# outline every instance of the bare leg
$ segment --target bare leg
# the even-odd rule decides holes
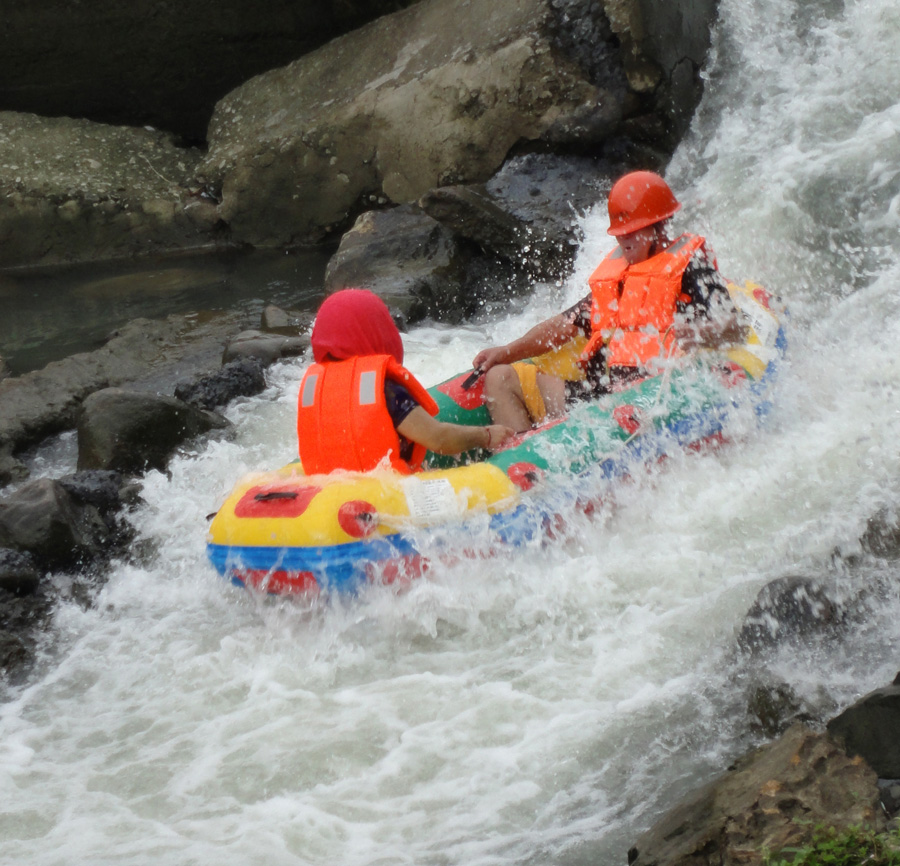
[[[515,370],[511,365],[501,364],[491,368],[485,375],[484,398],[494,423],[508,426],[520,433],[532,428],[532,420],[527,411],[523,392]]]
[[[493,422],[511,427],[519,433],[533,428],[536,419],[530,415],[518,375],[512,365],[497,365],[489,370],[485,376],[484,395]],[[537,373],[537,385],[542,397],[547,417],[555,417],[565,413],[565,384],[563,380],[555,376],[543,373]]]

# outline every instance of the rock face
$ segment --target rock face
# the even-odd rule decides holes
[[[125,125],[149,124],[202,141],[215,101],[254,74],[294,60],[332,38],[377,17],[408,5],[411,0],[275,0],[263,3],[252,0],[128,0],[93,0],[89,3],[74,3],[69,0],[42,0],[38,3],[14,3],[5,5],[0,36],[0,108],[51,116],[66,115]]]
[[[724,863],[763,864],[765,850],[776,851],[805,840],[816,823],[843,828],[861,825],[883,827],[884,821],[880,807],[876,774],[861,758],[850,758],[830,736],[816,733],[799,724],[789,729],[782,739],[742,759],[728,775],[711,783],[671,812],[650,831],[642,836],[628,853],[628,862],[634,866],[719,866]]]
[[[0,268],[36,263],[57,264],[84,259],[114,259],[159,252],[208,247],[215,242],[219,219],[214,201],[204,194],[196,175],[201,153],[193,148],[177,147],[171,135],[141,128],[117,127],[79,120],[0,112]]]
[[[80,120],[0,110],[0,267],[132,257],[237,244],[276,248],[329,241],[367,210],[412,203],[433,188],[487,182],[511,156],[535,151],[600,156],[646,167],[664,164],[695,108],[716,0],[419,0],[366,0],[298,5],[284,0],[265,7],[195,0],[173,5],[157,0],[139,0],[124,13],[110,0],[85,5],[49,0],[39,6],[21,3],[4,28],[7,52],[0,52],[0,107],[84,115]],[[163,126],[186,128],[199,119],[197,103],[173,98],[181,87],[206,100],[200,70],[226,76],[213,87],[217,98],[258,68],[271,69],[239,86],[217,104],[208,129],[209,153],[153,128],[108,126],[93,119],[136,121],[143,114],[169,114]],[[44,42],[68,22],[65,46],[89,45],[90,71],[74,58],[57,70],[58,53]],[[227,59],[240,40],[245,62],[199,65],[214,45]],[[347,26],[400,8],[307,54],[307,50]],[[108,53],[79,32],[117,43]],[[195,51],[190,72],[183,69],[185,44]],[[171,41],[169,57],[160,47],[181,25],[186,29]],[[174,118],[183,105],[193,120]],[[270,68],[298,55],[287,67]]]
[[[634,0],[609,0],[605,3],[576,0],[426,0],[344,36],[283,68],[255,77],[219,102],[209,128],[209,152],[201,171],[222,189],[221,217],[230,227],[235,240],[264,247],[319,241],[367,208],[414,201],[434,186],[487,181],[517,147],[598,148],[620,136],[653,138],[660,147],[673,142],[665,129],[668,118],[691,111],[695,103],[681,105],[670,86],[673,73],[654,60],[652,5]],[[693,23],[665,35],[667,49],[695,72],[686,32],[708,41],[708,18],[698,23],[714,4],[676,4]]]

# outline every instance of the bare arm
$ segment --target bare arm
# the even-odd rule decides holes
[[[508,364],[545,353],[566,343],[579,333],[578,328],[566,314],[559,314],[540,323],[532,328],[521,337],[502,346],[485,349],[478,353],[473,360],[473,367],[486,371],[498,364]]]
[[[430,415],[421,407],[415,407],[397,427],[398,432],[407,439],[414,441],[439,454],[457,454],[477,448],[497,449],[516,433],[513,429],[502,425],[470,426],[440,421]]]
[[[690,321],[679,317],[674,324],[674,332],[680,346],[685,352],[698,348],[706,348],[715,349],[744,342],[747,336],[747,329],[739,322],[736,313],[719,310],[709,318],[696,318]]]

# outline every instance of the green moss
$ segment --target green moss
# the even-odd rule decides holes
[[[766,856],[765,866],[864,866],[900,866],[900,829],[882,833],[858,827],[838,831],[833,828],[818,827],[810,843],[802,847],[786,848],[776,854]]]

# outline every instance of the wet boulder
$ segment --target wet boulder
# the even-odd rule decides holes
[[[638,839],[627,855],[630,866],[716,866],[725,862],[763,866],[766,851],[780,851],[789,846],[803,844],[818,823],[841,829],[862,825],[884,827],[876,775],[864,761],[850,757],[829,735],[815,732],[797,723],[780,739],[742,758],[728,773],[689,796]]]
[[[875,771],[879,777],[887,779],[900,779],[900,673],[893,684],[869,693],[828,723],[827,728],[830,734],[844,744],[848,754],[861,756]]]
[[[222,363],[226,365],[240,359],[254,359],[265,367],[278,361],[303,355],[310,346],[309,335],[293,336],[286,336],[275,333],[269,333],[254,329],[241,332],[227,341],[222,358]]]
[[[237,359],[226,364],[217,371],[202,377],[192,382],[182,382],[175,386],[175,398],[203,410],[211,410],[226,405],[237,397],[257,395],[265,389],[266,383],[263,365],[259,359],[251,357]]]
[[[342,238],[339,248],[329,262],[325,276],[325,289],[328,294],[344,288],[366,288],[380,296],[391,309],[400,312],[406,321],[413,323],[427,317],[448,321],[458,321],[475,309],[475,299],[466,296],[465,288],[467,271],[473,252],[459,245],[448,230],[416,206],[408,205],[384,211],[370,211],[362,215]]]
[[[0,590],[15,596],[30,595],[37,589],[40,578],[33,556],[27,552],[8,548],[0,548]]]
[[[0,546],[30,554],[38,564],[48,567],[65,568],[79,567],[93,561],[112,541],[114,533],[98,508],[88,503],[79,501],[61,482],[49,479],[39,479],[28,483],[0,502]]]
[[[260,321],[260,328],[263,332],[289,337],[294,337],[309,332],[314,315],[306,311],[285,310],[273,304],[269,304],[264,308]]]
[[[789,684],[784,682],[767,683],[757,682],[749,691],[747,707],[750,718],[751,729],[770,737],[782,734],[794,723],[798,721],[808,722],[812,720],[809,713],[805,711],[803,702]]]
[[[93,393],[84,402],[78,424],[78,469],[107,469],[129,474],[137,474],[150,469],[163,470],[179,446],[196,436],[228,426],[228,422],[219,415],[199,409],[176,398],[114,388],[108,388]]]
[[[860,540],[863,549],[875,556],[893,560],[900,558],[900,518],[893,509],[881,509],[868,520],[865,530]]]
[[[819,636],[834,635],[842,626],[844,615],[839,605],[830,598],[818,581],[802,576],[787,576],[773,581],[761,590],[745,618],[738,636],[738,646],[745,651],[754,654],[784,643]]]
[[[506,259],[530,279],[551,280],[561,278],[569,271],[581,239],[580,219],[589,211],[604,202],[613,180],[627,169],[623,163],[587,157],[542,153],[531,153],[510,158],[486,184],[444,187],[430,190],[418,201],[423,210],[451,231],[456,238],[474,243],[482,253]]]

